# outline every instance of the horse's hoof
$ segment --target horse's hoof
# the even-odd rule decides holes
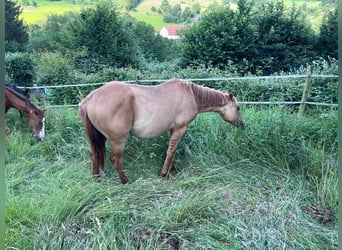
[[[94,175],[92,176],[94,181],[97,182],[101,182],[100,174],[96,174],[98,175]]]
[[[178,174],[177,173],[177,171],[175,167],[174,167],[170,169],[170,173],[174,175]]]
[[[164,180],[168,180],[169,179],[167,174],[163,174],[162,172],[162,179]]]
[[[128,178],[126,177],[122,178],[121,179],[121,183],[124,184],[128,183]]]

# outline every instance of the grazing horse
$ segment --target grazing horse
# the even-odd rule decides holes
[[[28,122],[35,136],[42,140],[44,139],[45,135],[45,113],[46,109],[42,110],[33,105],[28,98],[18,93],[10,88],[5,87],[5,114],[12,107],[18,110],[24,114],[28,118]],[[7,135],[10,132],[6,124],[5,131]]]
[[[237,100],[232,93],[225,93],[178,79],[172,79],[162,84],[153,86],[138,85],[119,82],[111,82],[93,91],[80,102],[79,111],[84,124],[90,147],[90,153],[92,164],[92,174],[96,179],[99,175],[99,168],[104,169],[105,153],[105,143],[106,139],[110,142],[111,148],[110,160],[114,165],[122,183],[125,184],[128,180],[122,168],[122,157],[127,139],[130,134],[137,137],[146,138],[151,138],[159,136],[166,132],[169,132],[169,143],[165,160],[162,171],[162,176],[166,177],[169,171],[176,171],[172,161],[179,141],[185,132],[189,123],[195,118],[198,113],[205,112],[216,112],[220,115],[222,119],[240,128],[244,127]]]
[[[20,94],[24,96],[29,99],[30,99],[29,90],[30,89],[23,89],[16,87],[16,86],[9,83],[7,83],[6,82],[5,87],[11,89]],[[19,113],[21,117],[24,117],[24,114],[22,112],[18,110]]]

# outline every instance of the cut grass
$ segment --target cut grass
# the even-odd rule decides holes
[[[91,177],[87,141],[76,109],[52,109],[48,110],[46,140],[40,143],[32,139],[25,120],[19,120],[16,111],[6,115],[9,126],[12,130],[11,139],[5,142],[6,154],[6,183],[7,187],[6,206],[6,247],[22,249],[231,249],[337,249],[337,223],[321,224],[300,208],[304,205],[319,203],[336,211],[337,201],[323,195],[318,199],[319,192],[335,194],[336,174],[337,164],[334,160],[334,148],[320,151],[326,157],[322,158],[317,154],[307,155],[309,163],[323,158],[321,169],[323,178],[317,178],[313,183],[302,171],[302,165],[296,167],[288,164],[281,154],[273,157],[273,152],[284,150],[281,144],[289,142],[293,135],[302,139],[292,141],[295,146],[288,151],[299,150],[303,144],[314,145],[315,136],[316,127],[308,132],[302,130],[288,135],[288,127],[312,129],[310,121],[325,129],[334,130],[330,123],[325,123],[314,117],[307,117],[303,121],[279,107],[270,107],[266,109],[244,108],[243,112],[248,126],[245,131],[240,131],[225,123],[216,114],[200,114],[190,126],[177,151],[176,162],[179,172],[165,181],[160,176],[166,148],[167,136],[146,140],[131,137],[127,145],[124,160],[124,169],[130,181],[128,185],[121,185],[115,171],[107,159],[101,182],[94,182]],[[271,140],[279,132],[279,137],[287,135],[282,141]],[[293,119],[292,123],[284,123],[289,117]],[[287,157],[297,157],[294,153]],[[324,174],[329,170],[329,175]]]

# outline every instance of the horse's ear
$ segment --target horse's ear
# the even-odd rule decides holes
[[[224,94],[229,100],[233,100],[234,96],[235,95],[231,92],[232,93],[226,92]]]

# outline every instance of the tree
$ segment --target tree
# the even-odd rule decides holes
[[[195,24],[184,29],[181,44],[181,55],[182,65],[188,65],[190,64],[211,66],[225,68],[233,63],[238,67],[242,67],[244,59],[249,59],[250,55],[249,51],[254,41],[254,25],[252,19],[253,16],[251,3],[245,0],[239,0],[238,5],[238,10],[234,11],[228,7],[216,6],[211,6],[200,20]]]
[[[284,70],[287,71],[305,64],[313,57],[313,45],[316,38],[313,29],[306,23],[303,15],[297,10],[294,7],[289,10],[286,10],[282,2],[269,2],[260,5],[258,13],[256,16],[257,32],[258,36],[255,49],[256,52],[254,64],[255,71],[260,70],[264,73],[267,74]]]
[[[27,26],[18,18],[22,11],[16,3],[9,0],[5,0],[5,45],[6,51],[13,51],[11,52],[20,51],[24,51],[24,46],[28,41],[29,38]]]
[[[144,57],[144,58],[149,59],[160,61],[164,61],[167,57],[167,53],[169,46],[168,39],[162,37],[158,34],[156,35],[153,27],[143,22],[134,22],[132,26],[132,34],[138,46]]]
[[[186,66],[190,64],[197,65],[208,65],[223,68],[233,64],[236,71],[240,74],[256,73],[259,74],[268,74],[285,70],[287,71],[297,67],[303,65],[313,58],[313,45],[316,38],[312,28],[306,23],[303,15],[298,11],[294,9],[286,10],[282,2],[268,2],[262,5],[257,9],[253,8],[252,3],[247,0],[237,0],[237,10],[226,7],[212,5],[207,10],[203,17],[194,25],[186,28],[183,32],[183,36],[181,42],[181,56],[182,66]]]
[[[15,84],[17,84],[21,86],[32,86],[32,84],[35,74],[34,70],[35,62],[34,58],[28,53],[26,52],[17,52],[13,53],[11,52],[7,52],[5,56],[5,69],[6,75],[8,79],[7,80]]]
[[[78,15],[74,15],[72,19],[62,28],[60,40],[59,44],[59,48],[65,55],[70,54],[75,54],[75,51],[80,51],[81,57],[79,63],[95,63],[104,65],[121,67],[129,65],[137,66],[139,62],[139,52],[134,40],[131,35],[130,28],[124,25],[124,18],[119,15],[114,5],[109,1],[107,2],[102,2],[96,5],[95,8],[84,9]]]
[[[317,50],[317,55],[325,57],[332,57],[336,59],[338,58],[338,20],[337,16],[338,10],[336,7],[335,10],[330,12],[326,15],[320,28],[320,32],[317,44],[315,48],[316,52]]]

